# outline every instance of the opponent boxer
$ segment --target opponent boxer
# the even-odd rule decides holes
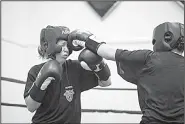
[[[62,124],[67,123],[81,123],[81,93],[99,85],[100,86],[105,87],[111,84],[110,76],[111,76],[109,68],[102,58],[87,49],[82,50],[82,51],[79,55],[78,60],[66,60],[72,51],[68,45],[68,35],[70,32],[69,28],[62,26],[48,26],[41,30],[40,41],[40,45],[38,51],[41,57],[48,59],[48,61],[34,66],[29,70],[26,84],[24,93],[24,97],[27,107],[30,112],[35,112],[32,118],[32,123],[58,123]]]
[[[135,50],[131,51],[122,49],[116,49],[109,46],[106,43],[96,39],[94,35],[89,32],[78,30],[73,31],[69,36],[69,43],[74,50],[78,50],[80,45],[88,49],[102,57],[108,60],[111,60],[116,62],[118,74],[125,80],[136,85],[137,85],[139,104],[143,115],[140,124],[184,124],[184,57],[181,55],[184,51],[184,25],[180,23],[172,22],[166,22],[159,25],[154,29],[153,40],[153,51],[149,50]],[[80,40],[82,41],[77,42],[78,46],[74,46],[72,43],[74,39]]]

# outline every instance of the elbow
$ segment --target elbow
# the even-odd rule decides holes
[[[29,112],[33,113],[37,108],[33,105],[32,101],[30,101],[29,97],[26,97],[25,100],[26,105]]]
[[[103,87],[107,87],[111,85],[112,84],[110,76],[107,81],[99,81],[99,86]]]
[[[37,108],[35,108],[30,105],[26,103],[27,108],[29,112],[33,113],[36,109]]]
[[[32,113],[36,110],[35,108],[27,106],[28,111]]]

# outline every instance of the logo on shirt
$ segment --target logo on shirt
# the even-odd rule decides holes
[[[71,86],[65,87],[66,91],[65,91],[64,95],[69,102],[71,102],[73,99],[74,92],[72,88],[74,87]]]

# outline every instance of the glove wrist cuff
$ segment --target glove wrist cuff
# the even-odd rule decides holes
[[[96,72],[95,73],[101,81],[107,81],[110,76],[111,75],[110,70],[107,64],[104,63],[100,66],[102,66],[100,71]]]
[[[85,42],[85,46],[93,52],[97,54],[97,51],[100,45],[105,43],[106,42],[102,42],[98,43],[100,42],[94,37],[96,36],[93,35],[89,36],[86,43]]]
[[[41,103],[45,95],[46,91],[47,90],[41,90],[39,87],[38,88],[34,82],[33,86],[29,92],[30,97],[34,100],[40,103]]]

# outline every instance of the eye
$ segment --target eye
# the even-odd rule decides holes
[[[57,45],[59,45],[63,47],[67,46],[67,41],[63,40],[59,40],[57,43]]]
[[[152,44],[154,45],[156,41],[157,40],[153,39]]]

